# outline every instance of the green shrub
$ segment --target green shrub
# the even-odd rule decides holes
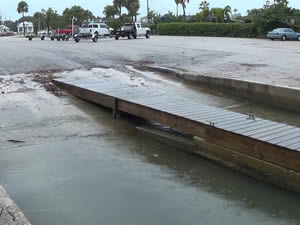
[[[121,21],[118,17],[118,19],[114,19],[107,21],[107,25],[110,27],[114,29],[120,29],[123,24],[122,19]]]
[[[300,25],[293,25],[292,27],[296,32],[300,32]]]
[[[145,26],[148,27],[149,27],[151,31],[151,34],[157,34],[157,24],[149,24]]]
[[[162,35],[185,36],[203,36],[226,37],[243,37],[247,38],[258,37],[256,27],[252,24],[232,23],[234,24],[224,23],[159,23],[157,29],[159,34]]]

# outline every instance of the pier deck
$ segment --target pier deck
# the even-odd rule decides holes
[[[113,79],[105,79],[101,80],[85,79],[64,78],[52,80],[56,85],[73,95],[81,98],[113,109],[114,112],[121,111],[149,120],[157,122],[183,131],[199,137],[209,143],[217,145],[235,152],[245,154],[255,158],[293,171],[300,172],[300,128],[260,118],[250,115],[246,115],[215,107],[196,103],[180,97],[168,95],[167,93],[152,90],[148,87],[138,87],[125,82],[120,81]]]

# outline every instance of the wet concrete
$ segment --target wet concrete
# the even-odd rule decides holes
[[[247,224],[280,225],[300,223],[300,217],[298,211],[300,200],[298,196],[239,174],[198,157],[167,146],[140,134],[135,128],[141,122],[131,119],[113,120],[110,110],[67,96],[58,97],[45,90],[42,84],[35,82],[36,74],[0,76],[0,84],[5,93],[0,95],[0,182],[33,224],[57,225],[66,224],[156,224],[217,224]],[[134,85],[142,85],[180,95],[203,103],[245,112],[250,111],[260,116],[272,117],[276,120],[296,124],[300,124],[298,119],[289,114],[226,96],[184,83],[162,77],[157,74],[141,72],[129,66],[122,68],[122,72],[111,69],[93,69],[89,71],[74,71],[55,74],[54,76],[79,76],[108,79],[112,76]]]
[[[30,225],[30,224],[27,219],[16,205],[11,199],[2,186],[0,186],[0,224],[7,225]]]
[[[136,64],[143,64],[160,66],[174,69],[175,68],[188,72],[193,72],[199,75],[226,78],[233,78],[252,81],[296,87],[300,87],[300,83],[299,62],[300,58],[299,49],[300,42],[293,41],[285,42],[278,41],[272,42],[268,40],[257,39],[224,38],[202,37],[169,37],[154,36],[147,40],[143,38],[135,40],[121,40],[117,41],[110,39],[100,40],[97,44],[90,41],[83,41],[77,44],[73,41],[65,42],[51,42],[50,40],[42,41],[36,39],[31,42],[24,39],[12,38],[0,39],[0,50],[5,53],[5,57],[0,57],[0,74],[8,74],[28,72],[44,70],[89,68],[97,66],[102,66],[115,67],[119,65]]]

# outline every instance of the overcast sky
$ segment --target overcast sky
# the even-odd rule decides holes
[[[112,4],[112,0],[49,0],[26,0],[29,6],[29,15],[32,15],[34,12],[39,11],[43,8],[47,9],[50,7],[57,10],[60,14],[66,8],[75,5],[79,5],[93,12],[97,16],[102,16],[103,7],[109,4]],[[265,2],[265,0],[210,0],[210,7],[223,7],[227,5],[231,5],[232,9],[237,8],[243,15],[246,14],[247,9],[260,8]],[[15,20],[20,17],[17,13],[16,9],[17,5],[20,0],[0,0],[0,15],[2,12],[3,18]],[[149,0],[150,8],[162,14],[167,13],[169,9],[171,11],[176,12],[176,6],[173,0]],[[187,14],[193,14],[199,11],[199,4],[201,0],[190,0],[190,3],[187,8]],[[140,13],[142,16],[146,15],[146,0],[140,0],[141,6]],[[300,0],[289,0],[290,6],[296,8],[300,8]],[[180,13],[182,13],[182,9],[180,8]]]

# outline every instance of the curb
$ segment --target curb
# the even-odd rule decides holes
[[[152,71],[165,73],[163,74],[174,76],[180,79],[197,83],[206,87],[214,88],[234,95],[240,97],[251,100],[258,103],[265,104],[278,107],[284,109],[300,112],[300,88],[294,88],[285,86],[275,85],[271,85],[263,83],[256,82],[248,80],[243,80],[227,78],[213,77],[201,75],[194,73],[189,73],[167,68],[151,66],[143,66]]]

